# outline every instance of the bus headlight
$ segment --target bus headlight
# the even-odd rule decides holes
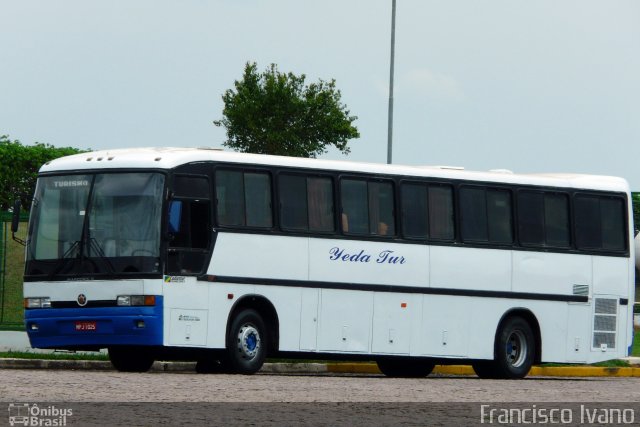
[[[39,297],[31,298],[24,298],[24,308],[28,309],[41,308],[51,308],[51,301],[49,297]]]
[[[117,297],[117,306],[155,306],[155,296],[151,295],[121,295]]]

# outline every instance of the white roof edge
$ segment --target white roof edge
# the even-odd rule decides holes
[[[143,147],[139,148],[104,150],[82,153],[53,160],[42,166],[40,172],[44,173],[69,170],[111,169],[122,168],[136,169],[141,168],[170,169],[183,164],[201,161],[222,161],[236,163],[245,162],[268,166],[307,167],[323,170],[333,170],[372,173],[382,175],[396,175],[419,176],[439,178],[533,185],[615,191],[629,191],[628,183],[622,178],[607,176],[565,173],[548,173],[522,174],[508,173],[504,170],[486,171],[471,171],[458,167],[444,166],[419,166],[354,162],[347,160],[310,159],[302,158],[230,152],[212,148]]]

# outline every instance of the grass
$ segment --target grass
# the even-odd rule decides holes
[[[584,366],[602,367],[611,368],[624,367],[628,367],[631,365],[627,361],[615,359],[607,361],[600,362]],[[539,366],[546,367],[558,367],[573,366],[577,366],[576,364],[554,363],[544,363]]]
[[[25,251],[24,247],[11,239],[10,223],[0,223],[0,227],[2,227],[2,233],[7,240],[6,245],[6,258],[4,284],[0,298],[0,325],[2,325],[2,329],[13,329],[17,327],[21,328],[24,320],[23,313],[23,280]],[[22,222],[17,235],[24,239],[26,234],[27,223]]]
[[[640,357],[640,328],[636,328],[635,331],[634,339],[633,344],[631,355],[636,357]]]
[[[47,353],[21,352],[10,351],[6,352],[0,352],[0,358],[34,359],[43,360],[88,360],[109,361],[107,354],[97,353],[94,354],[90,353],[79,353],[65,352]]]
[[[630,365],[628,361],[615,359],[614,360],[604,361],[606,362],[601,362],[590,365],[590,366],[601,367],[629,367]]]

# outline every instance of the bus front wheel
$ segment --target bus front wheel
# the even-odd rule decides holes
[[[267,347],[267,337],[265,324],[260,314],[256,311],[252,309],[244,309],[237,314],[233,319],[227,338],[227,360],[230,370],[234,373],[249,375],[254,373],[260,370],[266,357]]]
[[[220,357],[208,356],[210,357],[202,358],[197,360],[195,369],[196,373],[203,374],[211,374],[228,373],[229,371],[228,364],[224,356]]]
[[[109,358],[115,369],[121,372],[147,372],[151,367],[154,361],[154,357],[150,349],[146,347],[109,347],[108,352]]]

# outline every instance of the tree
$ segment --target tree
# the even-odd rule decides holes
[[[35,184],[38,170],[45,162],[67,155],[79,153],[84,151],[69,147],[58,148],[48,144],[36,143],[30,146],[22,145],[19,140],[10,140],[8,135],[0,135],[0,210],[7,210],[12,206],[15,199],[21,198],[23,208],[28,208],[35,189]]]
[[[346,141],[360,136],[356,127],[352,125],[358,116],[351,116],[345,105],[341,103],[341,92],[335,88],[335,79],[327,82],[320,79],[317,83],[305,84],[306,75],[297,76],[292,73],[283,74],[278,71],[277,67],[274,63],[262,73],[258,73],[256,63],[246,63],[242,80],[234,82],[235,88],[227,90],[222,97],[224,104],[223,119],[214,121],[215,126],[222,126],[226,127],[227,139],[223,145],[237,151],[245,152],[303,157],[313,157],[326,152],[328,146],[334,146],[347,155],[350,151]]]
[[[640,230],[640,193],[632,193],[632,204],[633,208],[634,224],[636,230]]]

